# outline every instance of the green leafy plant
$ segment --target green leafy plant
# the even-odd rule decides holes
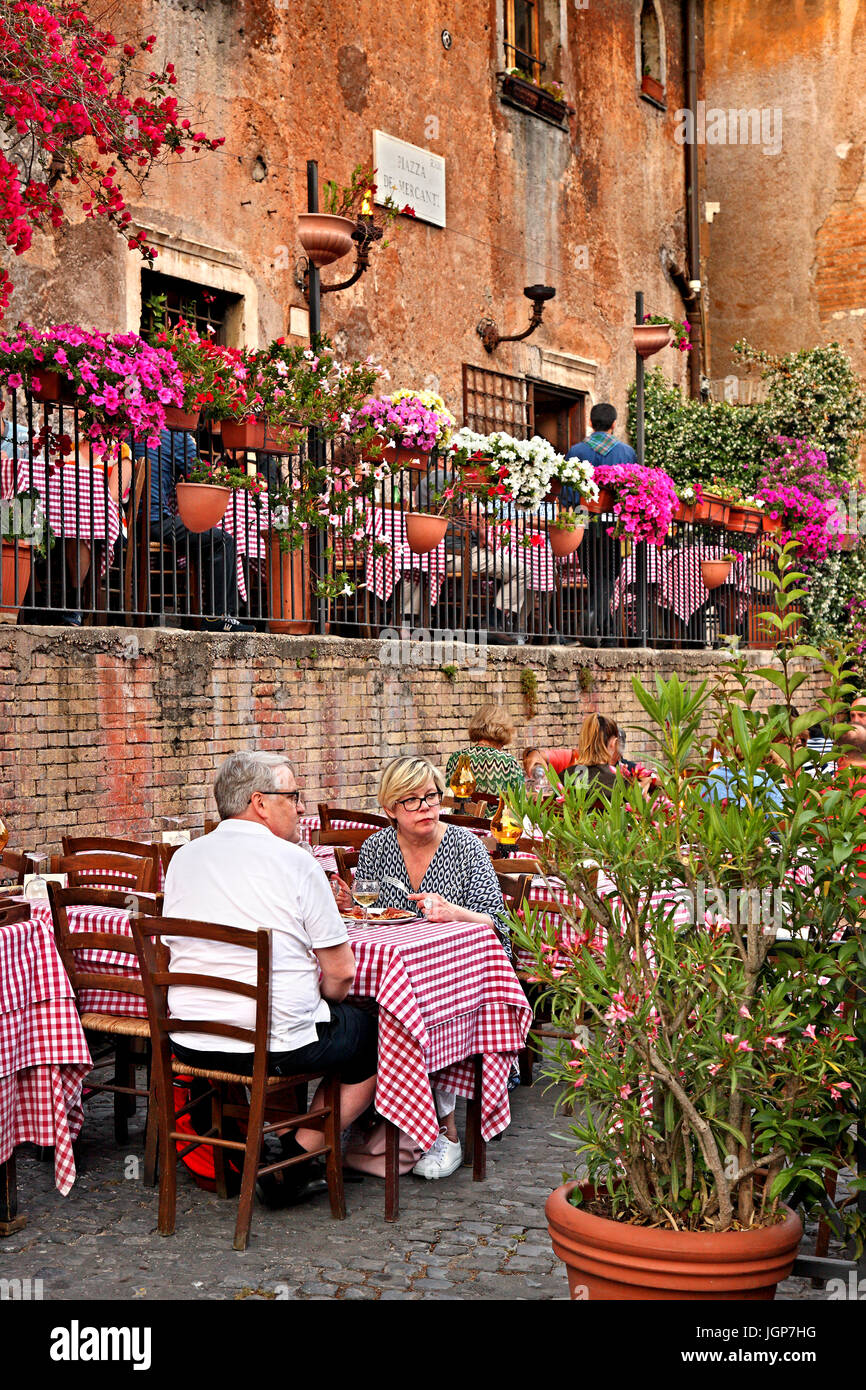
[[[400,208],[394,199],[390,196],[381,203],[375,204],[375,195],[377,191],[376,170],[373,166],[360,163],[354,167],[348,186],[341,186],[332,180],[326,180],[323,187],[326,212],[332,215],[341,216],[356,221],[367,229],[369,240],[378,240],[400,214],[415,217],[414,209],[407,204]],[[382,243],[383,250],[389,243],[385,239]]]
[[[560,934],[530,906],[513,924],[514,940],[532,959],[531,976],[565,1037],[543,1070],[575,1111],[570,1127],[603,1213],[618,1220],[683,1230],[721,1231],[775,1223],[782,1199],[800,1200],[823,1191],[823,1174],[851,1164],[866,1075],[862,1010],[863,788],[852,775],[830,782],[815,771],[815,754],[800,739],[808,727],[819,722],[830,740],[838,736],[851,690],[843,654],[825,654],[792,638],[803,581],[789,546],[770,575],[778,611],[764,616],[778,629],[777,666],[748,672],[743,661],[730,664],[713,689],[658,677],[653,691],[633,681],[656,762],[653,790],[620,776],[601,808],[593,789],[572,781],[563,788],[559,806],[544,805],[522,790],[509,796],[513,814],[528,818],[543,831],[542,869],[563,879],[575,903]],[[793,701],[811,675],[810,662],[819,664],[826,685],[816,707],[798,714]],[[714,701],[723,731],[721,767],[708,774],[709,741],[702,732]],[[755,697],[761,680],[774,685],[780,703],[763,710]],[[725,797],[713,799],[709,777],[724,778]],[[613,893],[597,890],[597,864],[612,883]]]
[[[458,665],[451,663],[440,666],[440,671],[449,683],[454,684],[456,681],[458,673]]]
[[[577,668],[577,675],[578,685],[582,692],[588,693],[593,689],[595,682],[594,672],[589,667],[581,666]]]

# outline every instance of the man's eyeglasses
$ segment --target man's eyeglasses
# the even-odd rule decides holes
[[[301,793],[299,788],[291,791],[283,791],[275,790],[261,791],[253,794],[270,795],[280,795],[290,798],[297,807]]]
[[[441,804],[442,796],[437,790],[429,793],[423,797],[415,796],[409,797],[402,800],[397,803],[401,806],[408,812],[414,812],[418,810],[423,806],[437,806]]]

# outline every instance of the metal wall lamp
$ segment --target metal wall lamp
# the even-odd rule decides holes
[[[523,293],[532,303],[532,310],[528,327],[520,334],[504,336],[500,334],[494,321],[488,318],[482,319],[477,326],[477,331],[487,352],[491,353],[500,343],[521,341],[529,337],[541,324],[545,303],[555,297],[556,291],[554,287],[536,284],[524,288]]]

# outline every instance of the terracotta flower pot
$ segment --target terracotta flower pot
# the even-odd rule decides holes
[[[310,589],[309,541],[305,538],[303,546],[290,550],[281,550],[278,535],[271,534],[269,542],[268,557],[268,591],[269,611],[268,630],[278,634],[307,635],[314,630],[313,601]]]
[[[591,514],[596,514],[607,513],[611,511],[615,502],[614,494],[610,489],[602,488],[599,492],[599,496],[597,501],[592,501],[582,497],[581,503],[582,507]]]
[[[642,76],[641,87],[641,91],[645,94],[661,104],[665,103],[665,90],[661,83],[655,78],[646,74]]]
[[[777,534],[781,532],[782,528],[782,517],[774,517],[764,513],[762,519],[763,530],[765,534]]]
[[[352,235],[357,225],[350,219],[329,214],[308,212],[298,215],[298,237],[310,260],[318,267],[326,266],[346,255],[352,248]]]
[[[178,482],[176,486],[178,513],[183,523],[189,531],[196,533],[207,531],[217,525],[222,519],[226,511],[231,494],[231,488],[201,483]]]
[[[729,513],[726,525],[728,529],[747,534],[757,534],[762,530],[763,514],[759,508],[732,504],[729,509]]]
[[[250,417],[241,421],[229,420],[222,420],[222,442],[225,448],[236,450],[249,450],[260,451],[264,449],[266,433],[266,425],[264,421]]]
[[[582,541],[585,529],[582,525],[570,529],[554,524],[550,524],[548,534],[550,548],[554,555],[560,558],[566,557],[574,552],[578,548]]]
[[[726,526],[730,510],[730,504],[715,495],[704,493],[702,500],[695,505],[695,521],[704,522],[721,526]]]
[[[200,410],[187,411],[171,406],[165,406],[164,410],[166,428],[171,429],[194,431],[198,427],[200,416]]]
[[[556,477],[551,480],[549,489],[543,500],[546,503],[552,503],[556,501],[560,494],[562,486],[562,480]]]
[[[732,569],[732,561],[720,560],[701,560],[702,575],[705,586],[708,590],[712,590],[726,582]]]
[[[30,544],[19,540],[17,546],[17,585],[16,580],[15,542],[2,540],[2,569],[0,569],[0,611],[17,614],[21,606],[29,585],[32,565],[32,557]]]
[[[669,345],[672,339],[672,329],[670,325],[662,324],[642,324],[633,326],[633,341],[636,352],[644,359],[656,353]]]
[[[686,1232],[638,1226],[597,1216],[567,1201],[576,1182],[557,1187],[548,1199],[545,1210],[554,1251],[566,1265],[572,1299],[604,1301],[683,1301],[773,1300],[777,1283],[789,1277],[803,1230],[799,1215],[783,1206],[784,1219],[775,1225],[722,1233]],[[579,1185],[586,1201],[595,1195],[590,1184]]]
[[[674,513],[672,518],[676,521],[684,524],[693,523],[696,518],[696,504],[693,503],[689,504],[680,503]]]
[[[58,370],[47,367],[40,367],[33,372],[40,384],[39,389],[32,391],[33,401],[43,403],[58,403],[71,406],[79,403],[79,399],[68,376]]]
[[[405,523],[407,542],[411,551],[417,554],[427,553],[435,548],[445,536],[449,523],[448,518],[425,513],[413,512],[407,514]]]
[[[491,480],[488,472],[483,465],[468,465],[459,468],[460,481],[463,488],[470,491],[485,491],[491,486]]]
[[[387,442],[382,436],[376,436],[367,447],[363,456],[366,461],[378,464],[387,463],[392,471],[407,468],[422,472],[426,472],[431,454],[417,447],[411,448]]]

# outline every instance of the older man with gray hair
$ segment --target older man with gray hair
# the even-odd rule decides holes
[[[328,881],[320,864],[299,845],[299,818],[304,808],[291,763],[281,754],[259,752],[231,754],[221,765],[213,787],[221,822],[212,833],[181,847],[173,857],[165,880],[165,915],[250,929],[266,927],[272,932],[271,1018],[269,1028],[269,1069],[273,1075],[321,1069],[341,1076],[341,1120],[348,1127],[373,1101],[376,1077],[377,1043],[375,1019],[363,1010],[344,1002],[354,980],[354,957]],[[255,984],[255,955],[210,941],[169,937],[172,971],[215,974]],[[254,1002],[220,991],[180,985],[169,990],[169,1009],[190,1019],[219,1019],[251,1029],[254,1025]],[[221,1039],[221,1052],[212,1051],[213,1035],[185,1032],[172,1042],[176,1057],[192,1065],[252,1074],[253,1047],[235,1039]],[[271,1177],[284,1180],[283,1191],[259,1194],[281,1205],[324,1189],[325,1184],[302,1163]],[[288,1156],[314,1155],[324,1142],[320,1130],[304,1126],[281,1141]]]

